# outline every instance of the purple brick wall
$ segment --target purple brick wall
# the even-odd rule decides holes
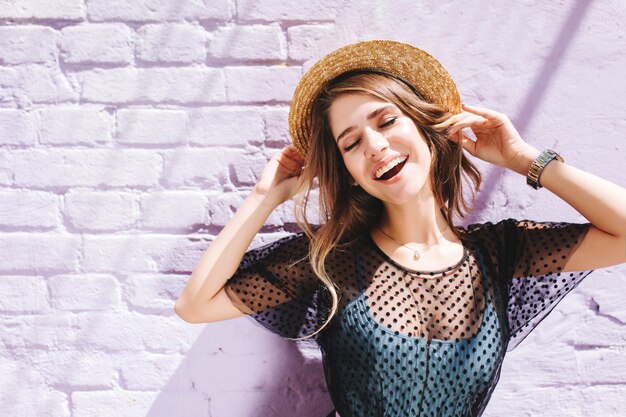
[[[357,39],[389,38],[413,43],[439,58],[455,78],[464,101],[508,113],[526,140],[538,148],[556,148],[571,164],[624,186],[626,66],[626,8],[622,1],[396,1],[321,0],[316,2],[264,0],[0,0],[0,335],[0,410],[11,416],[71,417],[115,416],[211,416],[216,417],[323,416],[331,407],[317,351],[305,353],[244,319],[206,325],[189,325],[173,314],[173,304],[200,255],[247,194],[271,153],[288,142],[287,117],[291,94],[301,74],[322,54]],[[622,266],[597,271],[573,292],[505,362],[501,380],[485,416],[620,416],[626,407],[626,269]],[[473,221],[521,217],[538,220],[585,221],[579,214],[546,190],[532,191],[521,176],[479,163],[486,178]],[[253,245],[277,238],[294,227],[289,202],[275,211]]]

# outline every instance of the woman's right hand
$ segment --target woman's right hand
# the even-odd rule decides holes
[[[271,199],[277,203],[275,204],[280,204],[294,196],[297,187],[298,179],[305,161],[298,152],[293,144],[289,144],[283,148],[271,158],[263,170],[254,188],[254,192]]]

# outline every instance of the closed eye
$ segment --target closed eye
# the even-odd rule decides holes
[[[357,138],[353,143],[345,147],[343,151],[348,152],[360,143],[361,139]],[[391,118],[386,122],[382,124],[379,128],[384,128],[389,126],[394,123],[397,119],[397,117],[392,117],[394,118]]]

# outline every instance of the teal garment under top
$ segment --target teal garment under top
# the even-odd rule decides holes
[[[411,416],[434,417],[471,416],[479,395],[485,391],[499,367],[503,352],[502,337],[496,312],[492,305],[486,274],[481,274],[484,294],[486,301],[479,330],[473,337],[457,340],[441,340],[407,336],[379,324],[373,318],[364,293],[362,272],[360,257],[356,257],[360,293],[344,310],[328,334],[320,343],[325,353],[325,366],[329,379],[334,383],[337,398],[333,398],[335,404],[341,404],[337,411],[341,417],[352,416]],[[485,271],[485,264],[481,261],[481,269]]]
[[[258,324],[287,339],[302,338],[319,330],[315,336],[295,342],[321,350],[328,392],[340,417],[478,417],[482,415],[497,384],[505,353],[512,350],[592,271],[561,272],[590,227],[590,223],[560,223],[507,219],[496,223],[479,223],[457,228],[463,245],[463,256],[453,265],[437,271],[415,271],[401,266],[376,245],[368,232],[345,245],[333,248],[326,259],[326,272],[337,289],[338,300],[337,311],[325,327],[331,308],[330,293],[313,270],[308,257],[310,242],[304,233],[293,234],[246,252],[238,269],[224,288],[234,304]],[[315,417],[327,416],[329,410],[322,410]]]

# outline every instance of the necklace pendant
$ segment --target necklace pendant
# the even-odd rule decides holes
[[[417,250],[414,252],[414,256],[416,260],[419,260],[421,254],[419,250]]]

